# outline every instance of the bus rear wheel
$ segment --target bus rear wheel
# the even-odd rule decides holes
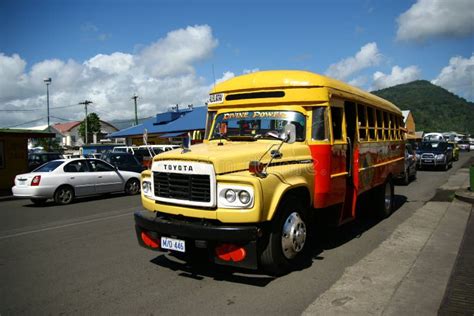
[[[298,268],[308,256],[310,247],[310,234],[311,228],[308,219],[308,213],[307,208],[301,200],[293,196],[285,199],[279,207],[277,213],[272,221],[267,237],[266,245],[260,254],[260,263],[265,272],[271,275],[282,275]]]
[[[390,216],[393,211],[394,199],[394,187],[393,180],[389,177],[384,184],[377,188],[376,192],[376,200],[377,202],[375,206],[376,208],[376,216],[382,219]]]

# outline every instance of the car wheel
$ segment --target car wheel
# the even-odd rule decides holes
[[[34,199],[30,199],[32,203],[38,206],[41,206],[45,204],[47,200],[48,199],[42,198],[32,198]]]
[[[307,208],[301,200],[293,196],[285,199],[279,207],[264,241],[266,244],[260,255],[260,263],[265,272],[271,275],[282,275],[291,271],[299,267],[308,256],[310,245],[310,235],[311,229],[309,225]]]
[[[133,179],[128,180],[125,186],[125,193],[128,195],[135,195],[139,193],[140,191],[140,184],[138,180],[138,179],[133,178]]]
[[[394,187],[392,179],[388,178],[383,185],[380,186],[375,193],[376,194],[375,213],[378,218],[382,219],[390,216],[393,211],[394,197]]]
[[[54,201],[58,204],[63,205],[71,203],[74,198],[74,191],[71,187],[67,186],[62,186],[58,188],[54,194]]]

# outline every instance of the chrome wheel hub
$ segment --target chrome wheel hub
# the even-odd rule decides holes
[[[69,201],[72,197],[70,190],[62,189],[59,194],[59,196],[60,200],[64,203]]]
[[[288,259],[294,258],[304,247],[306,239],[306,226],[300,215],[296,212],[292,212],[287,218],[284,223],[282,233],[282,248],[284,256]]]

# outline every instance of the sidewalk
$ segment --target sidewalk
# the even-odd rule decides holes
[[[472,298],[474,294],[473,283],[466,279],[466,267],[474,267],[474,252],[472,244],[465,248],[466,240],[474,240],[474,229],[466,227],[474,204],[455,199],[451,202],[435,201],[428,202],[404,222],[400,224],[388,239],[359,262],[347,269],[336,283],[313,302],[302,314],[307,315],[434,315],[438,314],[451,315],[456,312],[463,314],[474,314]],[[461,168],[447,180],[440,190],[453,192],[468,187],[467,169]],[[460,247],[464,237],[464,246]],[[474,225],[474,220],[470,220],[471,225]]]

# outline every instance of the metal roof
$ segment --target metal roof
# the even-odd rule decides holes
[[[141,124],[131,127],[109,134],[108,137],[115,138],[142,135],[145,129],[147,130],[148,134],[153,134],[172,133],[196,130],[204,130],[205,128],[207,108],[206,106],[196,107],[191,111],[175,112],[172,113],[179,113],[179,117],[163,125],[163,117],[168,116],[172,118],[177,115],[161,115],[159,114],[155,117],[150,118],[146,120]]]

